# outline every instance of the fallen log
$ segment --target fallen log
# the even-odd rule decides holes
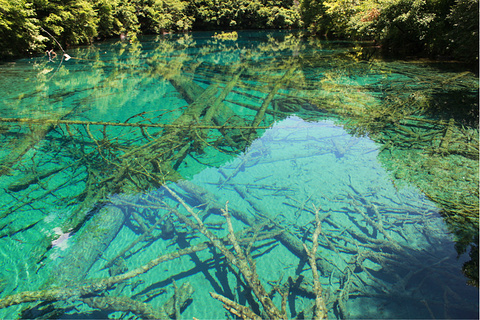
[[[173,124],[151,123],[119,123],[115,122],[93,121],[69,120],[43,119],[21,118],[0,118],[0,122],[11,123],[43,124],[46,125],[88,125],[95,126],[93,125],[105,126],[122,127],[155,128],[177,129],[175,128],[183,129],[210,129],[214,130],[227,129],[267,129],[271,126],[261,126],[253,127],[249,125],[212,125],[188,123],[184,124]]]
[[[181,220],[192,228],[197,230],[208,238],[215,247],[220,250],[230,264],[236,267],[243,276],[248,285],[252,290],[264,309],[263,310],[270,319],[286,319],[286,314],[282,314],[280,310],[275,305],[268,295],[265,289],[259,280],[256,271],[255,264],[251,258],[243,250],[240,246],[234,233],[229,212],[227,207],[221,209],[226,219],[229,233],[228,238],[235,250],[235,255],[231,250],[226,247],[224,243],[209,230],[205,226],[196,212],[179,197],[175,192],[165,185],[164,187],[188,212],[193,217],[195,221],[191,220],[184,215],[177,211],[173,211],[177,216]]]
[[[118,275],[105,278],[95,279],[89,279],[77,284],[69,282],[63,284],[63,286],[57,286],[46,289],[33,291],[26,291],[9,295],[0,299],[0,309],[6,308],[11,306],[29,302],[44,301],[62,301],[87,296],[107,290],[117,284],[128,280],[145,273],[164,262],[176,259],[180,257],[204,250],[211,247],[211,242],[207,241],[196,245],[165,254],[151,260],[147,263],[130,271],[125,272]],[[240,243],[249,243],[254,240],[259,241],[271,239],[278,235],[278,232],[270,232],[258,236],[254,239],[247,237],[238,239]],[[170,307],[167,307],[167,311],[170,315]],[[226,239],[221,239],[221,241],[226,241]]]
[[[161,307],[155,308],[148,304],[124,296],[118,297],[112,296],[92,297],[80,299],[81,301],[87,304],[91,307],[97,309],[114,312],[122,311],[127,312],[131,312],[143,319],[167,319],[171,318],[178,319],[174,305],[174,303],[178,304],[179,309],[185,307],[192,296],[194,291],[193,287],[189,282],[185,282],[181,287],[176,289],[174,296],[170,297]]]
[[[177,182],[177,186],[187,192],[188,196],[194,198],[199,203],[207,204],[207,207],[214,213],[219,214],[223,208],[223,206],[215,200],[215,196],[207,190],[196,185],[189,181],[182,180]],[[230,208],[229,211],[232,216],[249,226],[253,226],[265,223],[274,223],[269,217],[268,211],[255,205],[256,212],[261,212],[264,217],[249,215],[241,211]],[[303,246],[303,242],[291,233],[286,231],[278,235],[277,237],[285,247],[298,257],[302,259],[306,258],[307,254]],[[317,255],[316,263],[319,270],[323,274],[330,274],[335,267],[331,265],[328,261]],[[240,191],[244,199],[249,198],[244,192]],[[277,226],[276,229],[282,229]]]
[[[108,205],[94,213],[92,218],[85,227],[83,227],[75,237],[75,243],[70,249],[70,254],[62,260],[61,258],[61,263],[52,271],[50,279],[43,287],[65,285],[72,282],[77,282],[83,280],[94,263],[103,253],[107,248],[110,243],[116,236],[118,232],[123,225],[125,220],[125,215],[119,207]]]

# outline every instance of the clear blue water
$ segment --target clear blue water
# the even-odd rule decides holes
[[[447,134],[446,123],[436,115],[407,112],[410,107],[425,108],[435,103],[430,97],[449,87],[466,105],[478,91],[478,78],[461,70],[441,69],[424,62],[365,60],[355,43],[310,41],[294,33],[240,32],[237,41],[212,39],[210,32],[143,38],[136,42],[112,41],[69,50],[70,60],[36,57],[0,65],[1,164],[0,261],[0,318],[127,319],[161,317],[160,309],[173,295],[182,302],[180,286],[189,284],[194,291],[178,311],[182,318],[213,319],[235,318],[209,292],[216,292],[264,317],[262,307],[238,271],[219,250],[210,246],[160,263],[156,258],[209,241],[192,224],[197,223],[190,211],[195,212],[206,229],[219,239],[229,234],[223,211],[227,207],[239,239],[276,232],[275,237],[241,244],[244,251],[249,252],[260,282],[279,310],[282,304],[278,291],[287,292],[285,306],[286,318],[311,318],[314,300],[312,271],[302,245],[311,248],[317,210],[322,220],[317,253],[318,273],[329,318],[374,319],[478,318],[478,288],[468,285],[462,269],[471,258],[460,249],[458,220],[448,216],[448,208],[478,207],[478,171],[478,160],[466,146],[461,153],[450,151],[458,144],[454,137],[447,147],[444,137],[463,132],[478,149],[478,128],[465,121],[461,131]],[[389,116],[419,117],[423,121],[405,127],[431,137],[432,146],[424,146],[425,140],[395,140],[380,116],[377,123],[358,116],[382,110]],[[463,219],[465,231],[478,229],[478,215]],[[89,283],[110,283],[100,290],[86,289]],[[450,190],[450,207],[437,198]],[[432,151],[433,146],[445,148],[440,154]],[[444,104],[456,102],[450,95]],[[227,244],[237,258],[242,256]]]

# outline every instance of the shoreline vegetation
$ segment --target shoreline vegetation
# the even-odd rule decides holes
[[[401,57],[415,56],[439,60],[453,60],[466,63],[478,71],[478,0],[383,0],[379,1],[317,0],[285,0],[281,1],[263,0],[130,0],[126,1],[94,0],[0,0],[0,59],[4,60],[38,54],[71,46],[88,44],[110,38],[118,37],[132,41],[139,35],[165,34],[175,32],[204,31],[208,30],[227,32],[249,29],[302,29],[306,34],[331,39],[364,40],[373,41],[383,55]]]

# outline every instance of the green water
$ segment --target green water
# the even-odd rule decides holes
[[[302,244],[311,250],[318,212],[320,227],[316,264],[328,317],[354,319],[478,318],[478,288],[470,284],[478,283],[478,164],[478,78],[455,64],[442,65],[421,61],[385,61],[373,59],[373,49],[346,42],[329,42],[302,38],[296,33],[240,32],[237,40],[213,39],[211,32],[143,38],[138,41],[112,41],[69,50],[70,59],[39,57],[0,64],[1,201],[0,222],[0,318],[124,319],[151,318],[219,319],[234,318],[209,292],[214,292],[244,306],[265,319],[268,315],[235,263],[244,258],[275,305],[288,318],[311,318],[315,299],[312,270]],[[231,214],[231,223],[246,259],[227,239],[223,243],[232,256],[214,247],[203,233],[218,238],[229,236],[225,213]],[[156,258],[191,249],[187,254],[171,259]]]

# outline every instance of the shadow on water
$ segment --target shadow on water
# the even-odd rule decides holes
[[[438,69],[420,62],[365,60],[356,43],[319,41],[288,32],[244,32],[216,35],[204,33],[141,38],[134,42],[107,42],[72,50],[70,61],[21,60],[0,67],[2,102],[0,106],[1,161],[0,261],[5,267],[0,273],[0,305],[2,318],[217,318],[234,315],[240,318],[478,318],[478,203],[478,77],[466,71]]]

